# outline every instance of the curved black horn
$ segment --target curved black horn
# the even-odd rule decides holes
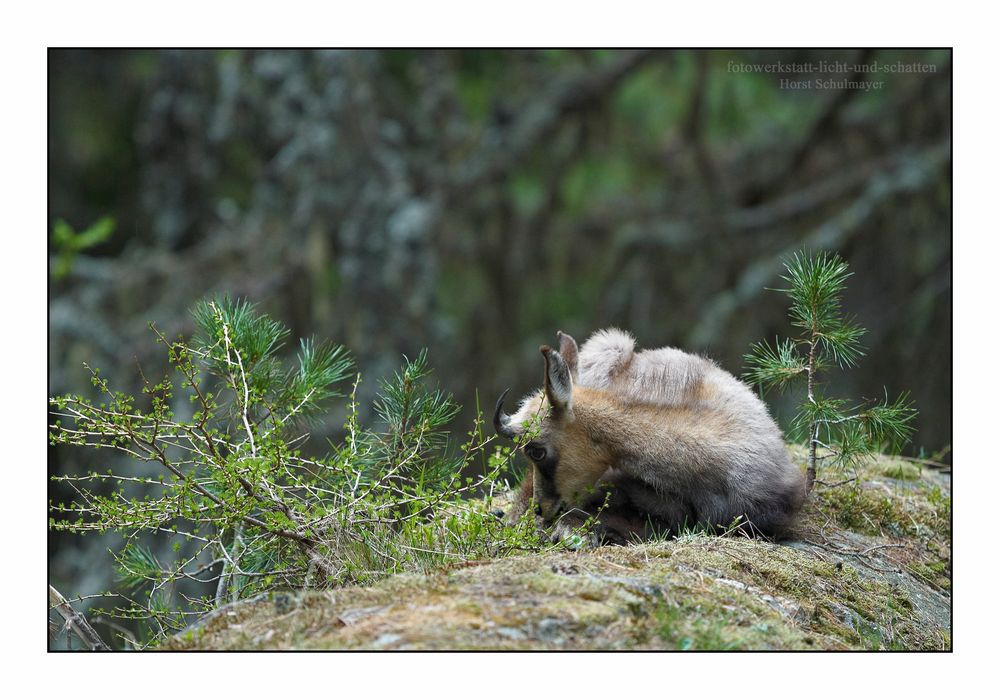
[[[493,420],[496,433],[501,436],[510,439],[514,439],[516,435],[515,431],[510,426],[510,416],[503,412],[503,402],[510,390],[508,387],[501,395],[497,401]]]

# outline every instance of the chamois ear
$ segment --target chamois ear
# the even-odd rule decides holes
[[[574,383],[578,382],[578,347],[575,339],[561,331],[557,331],[557,336],[559,343],[559,353],[567,364],[571,376]]]
[[[546,395],[556,414],[570,410],[572,406],[572,380],[569,368],[561,354],[544,344],[539,348],[545,359],[545,370],[544,387]]]

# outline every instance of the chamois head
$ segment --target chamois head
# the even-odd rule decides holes
[[[494,426],[498,435],[515,440],[528,428],[527,422],[534,417],[544,421],[548,414],[557,422],[572,415],[573,392],[574,379],[577,375],[577,345],[574,339],[560,331],[558,335],[561,350],[557,351],[546,345],[539,347],[545,362],[543,391],[529,396],[522,403],[516,415],[512,416],[506,413],[503,408],[503,403],[510,390],[505,390],[496,402],[494,417]],[[534,456],[540,456],[539,452],[534,452]]]
[[[603,407],[602,392],[574,385],[577,374],[577,346],[572,337],[559,332],[560,351],[544,345],[539,348],[544,360],[543,389],[526,397],[515,414],[509,415],[503,410],[503,402],[509,390],[504,392],[497,401],[494,417],[494,425],[498,435],[523,442],[520,448],[535,468],[534,495],[543,516],[550,517],[567,502],[577,505],[593,493],[598,478],[612,466],[613,456],[601,436],[611,427]]]

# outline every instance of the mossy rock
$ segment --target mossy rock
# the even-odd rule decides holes
[[[629,546],[533,554],[486,562],[462,562],[444,570],[390,577],[371,587],[274,594],[224,608],[161,645],[166,649],[771,649],[950,649],[950,484],[947,476],[884,457],[859,467],[856,483],[816,487],[793,539],[782,543],[698,534]]]

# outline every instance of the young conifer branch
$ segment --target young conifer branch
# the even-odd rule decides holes
[[[808,447],[807,488],[811,490],[816,480],[818,463],[831,457],[837,463],[846,464],[883,449],[900,449],[909,438],[916,412],[905,393],[893,401],[871,402],[851,407],[843,400],[825,396],[821,392],[820,373],[834,365],[844,369],[855,366],[865,352],[860,340],[866,331],[843,314],[841,308],[841,295],[851,274],[846,263],[837,256],[824,253],[814,256],[801,252],[793,255],[785,264],[787,288],[776,290],[785,293],[790,299],[789,315],[791,323],[801,333],[782,341],[776,339],[773,347],[766,342],[754,344],[745,358],[745,379],[761,388],[762,392],[776,388],[782,391],[804,374],[806,379],[806,396],[792,422],[792,428],[805,434]],[[825,446],[830,453],[821,457],[818,453],[819,446]]]

